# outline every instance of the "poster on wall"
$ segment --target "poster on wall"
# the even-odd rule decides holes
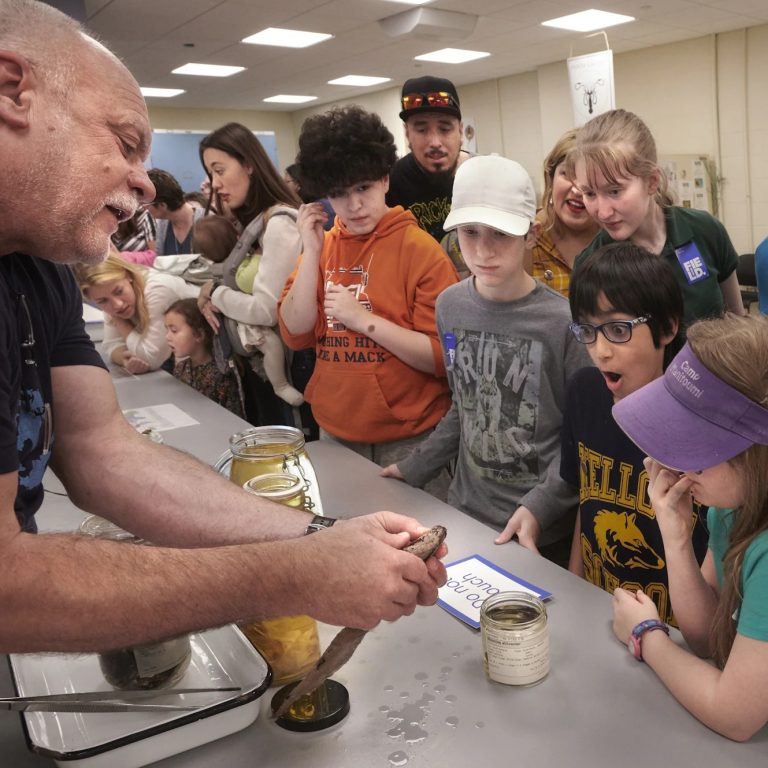
[[[592,117],[615,108],[615,97],[612,49],[567,58],[572,106],[575,127],[581,127]]]

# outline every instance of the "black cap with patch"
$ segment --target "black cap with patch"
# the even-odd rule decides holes
[[[401,104],[403,108],[399,114],[400,118],[405,122],[409,116],[426,112],[444,113],[461,119],[460,104],[459,98],[454,84],[447,79],[427,75],[407,80],[403,86],[401,94]]]

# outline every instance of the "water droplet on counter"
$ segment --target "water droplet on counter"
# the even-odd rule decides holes
[[[477,722],[476,722],[474,727],[480,729],[485,727],[485,723],[483,721],[479,721]]]
[[[420,680],[424,680],[428,678],[429,677],[428,673],[424,672],[419,672],[414,675],[415,679]]]
[[[408,691],[402,691],[399,695],[400,698],[403,699],[407,699],[410,695]]]
[[[445,701],[452,704],[456,702],[457,698],[456,695],[450,694],[445,696]]]
[[[389,763],[396,768],[400,768],[408,763],[408,758],[407,754],[401,751],[391,753],[388,757]]]
[[[394,686],[392,685],[388,685],[384,687],[384,690],[387,692],[391,692],[394,690]]]
[[[448,666],[443,666],[440,670],[441,675],[442,674],[447,674],[451,672],[452,672],[452,667]]]
[[[379,711],[382,712],[388,712],[390,709],[391,708],[387,705],[383,705],[379,707]]]
[[[441,684],[439,684],[434,686],[434,690],[438,693],[442,693],[446,690],[446,686]]]
[[[451,717],[446,718],[445,722],[449,727],[453,727],[454,728],[458,725],[459,721],[459,718],[454,716],[449,716]]]

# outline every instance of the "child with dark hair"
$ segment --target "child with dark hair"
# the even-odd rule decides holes
[[[196,299],[182,299],[173,303],[165,312],[166,340],[174,356],[173,375],[177,378],[242,418],[244,410],[240,384],[236,371],[231,367],[222,373],[213,360],[213,331],[198,308]]]
[[[563,424],[560,472],[564,480],[579,490],[579,504],[569,570],[611,593],[618,587],[642,590],[652,598],[665,622],[673,621],[664,546],[654,510],[648,500],[648,476],[643,461],[645,454],[622,432],[610,412],[614,404],[659,376],[682,345],[683,297],[672,267],[663,259],[629,242],[607,245],[589,254],[571,279],[569,298],[573,320],[570,328],[578,341],[585,345],[595,366],[579,370],[569,385]],[[692,544],[699,563],[703,560],[707,546],[706,511],[695,505],[691,528]]]
[[[247,353],[257,349],[263,356],[263,365],[264,371],[276,395],[292,406],[300,406],[304,401],[302,393],[289,383],[286,371],[285,350],[278,334],[273,328],[261,325],[253,325],[233,320],[229,320],[243,348]],[[198,253],[215,264],[220,264],[224,262],[236,245],[239,235],[233,224],[225,216],[209,215],[196,222],[193,229],[193,246]],[[254,250],[240,262],[235,273],[235,279],[239,290],[250,296],[258,272],[261,254],[258,250]]]
[[[419,227],[413,215],[399,206],[389,209],[385,201],[389,173],[396,159],[395,141],[378,116],[351,105],[308,118],[301,128],[299,160],[310,193],[328,197],[338,217],[331,231],[322,231],[327,217],[320,203],[302,205],[298,222],[304,249],[302,259],[286,285],[278,312],[282,337],[293,350],[313,345],[317,352],[316,368],[304,393],[323,432],[383,466],[396,461],[430,433],[451,404],[435,322],[435,301],[440,292],[457,281],[456,271],[437,243]]]

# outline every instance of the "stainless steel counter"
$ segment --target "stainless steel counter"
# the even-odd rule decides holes
[[[418,516],[426,525],[443,524],[448,528],[449,562],[476,553],[554,594],[548,608],[551,639],[551,673],[541,684],[530,688],[516,688],[488,682],[483,675],[480,635],[438,607],[419,608],[413,616],[379,626],[364,641],[349,663],[334,676],[349,689],[352,710],[343,722],[323,732],[308,734],[286,732],[270,721],[267,710],[273,690],[263,697],[261,715],[249,729],[156,764],[164,768],[209,768],[213,765],[306,768],[416,767],[465,768],[492,766],[643,768],[649,765],[758,767],[768,766],[768,727],[746,744],[732,743],[702,726],[671,697],[649,668],[635,661],[612,636],[610,596],[515,544],[494,546],[494,531],[425,494],[396,481],[378,477],[379,468],[336,444],[323,442],[308,445],[316,469],[326,514],[341,517],[389,508]],[[117,380],[118,395],[123,408],[172,402],[199,420],[201,425],[163,433],[166,441],[212,463],[226,447],[227,436],[245,424],[162,372],[139,378]],[[0,765],[16,768],[39,768],[49,761],[27,752],[17,714],[0,714]],[[52,529],[72,527],[81,516],[61,497],[51,496],[40,514],[41,526]],[[0,668],[0,693],[11,692],[5,665]],[[327,641],[336,630],[325,626],[322,633]]]

